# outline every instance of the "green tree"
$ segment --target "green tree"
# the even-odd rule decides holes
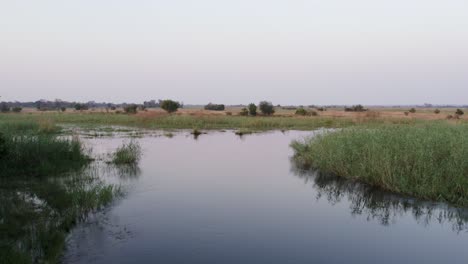
[[[248,105],[248,110],[250,115],[252,116],[256,116],[257,114],[257,106],[254,104],[252,103]]]
[[[274,107],[272,103],[271,102],[263,101],[259,103],[259,107],[261,112],[265,115],[271,115],[275,113]]]
[[[169,113],[171,113],[176,112],[181,105],[180,103],[172,100],[163,100],[160,105],[162,109],[163,109]]]

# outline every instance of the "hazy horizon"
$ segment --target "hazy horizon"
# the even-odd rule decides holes
[[[468,94],[468,2],[460,0],[373,1],[369,0],[344,1],[267,0],[225,2],[210,0],[190,1],[186,0],[158,1],[143,0],[136,2],[116,0],[66,2],[55,0],[34,1],[33,0],[0,2],[0,101],[32,101],[58,98],[69,101],[141,102],[153,99],[171,98],[189,104],[223,103],[228,104],[244,104],[265,100],[284,105],[334,104],[401,105],[430,103],[435,104],[467,104]]]

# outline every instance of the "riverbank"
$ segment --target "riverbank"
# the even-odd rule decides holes
[[[367,183],[394,192],[430,200],[450,203],[459,206],[468,206],[468,143],[468,130],[466,125],[453,125],[445,123],[433,123],[411,126],[390,126],[386,125],[369,128],[361,128],[355,127],[327,133],[302,141],[293,142],[291,146],[295,152],[295,159],[320,171]]]

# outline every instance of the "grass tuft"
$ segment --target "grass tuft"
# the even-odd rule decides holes
[[[138,142],[132,140],[128,143],[125,143],[116,150],[112,155],[112,163],[119,165],[130,164],[134,164],[138,163],[141,157],[142,152],[141,147]]]

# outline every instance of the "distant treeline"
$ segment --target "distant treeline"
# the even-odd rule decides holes
[[[141,104],[127,103],[121,103],[117,104],[115,103],[97,102],[93,101],[85,102],[80,102],[72,101],[74,102],[65,101],[58,99],[53,101],[45,100],[40,100],[33,102],[1,102],[0,104],[5,108],[35,108],[42,111],[58,110],[62,110],[68,108],[72,108],[78,110],[85,110],[93,108],[104,108],[109,109],[124,108],[135,105],[141,108],[156,108],[160,107],[162,100],[155,100],[145,101]]]

